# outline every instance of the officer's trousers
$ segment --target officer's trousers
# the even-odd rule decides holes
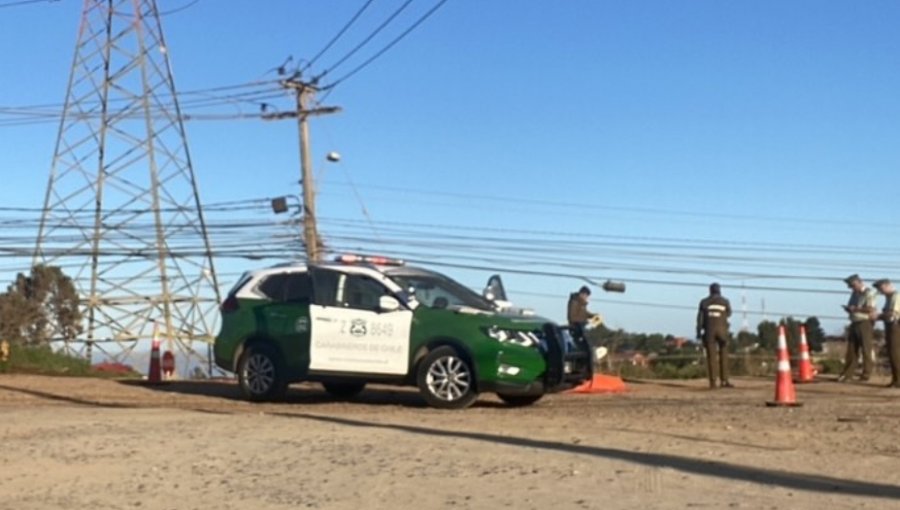
[[[723,383],[729,382],[729,376],[727,354],[728,335],[727,332],[707,331],[704,335],[704,345],[706,350],[707,366],[707,370],[710,387],[715,387],[718,379]]]
[[[889,361],[891,370],[892,384],[896,384],[900,383],[900,323],[896,322],[885,322],[885,335],[887,351]]]
[[[873,325],[871,321],[865,320],[850,323],[848,334],[848,342],[845,360],[845,367],[842,373],[843,377],[848,378],[852,377],[855,373],[856,368],[858,364],[858,359],[862,354],[863,364],[862,379],[868,379],[871,375],[874,362],[873,341]]]

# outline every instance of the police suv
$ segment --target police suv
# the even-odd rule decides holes
[[[361,392],[367,383],[416,385],[429,405],[441,408],[464,408],[473,403],[481,392],[493,392],[510,405],[530,405],[547,393],[574,386],[591,377],[590,348],[581,340],[573,340],[568,331],[547,320],[509,306],[499,277],[493,277],[484,297],[442,274],[386,258],[344,255],[332,263],[282,265],[243,274],[221,306],[222,325],[214,347],[216,365],[237,374],[243,395],[254,401],[279,399],[291,382],[308,381],[320,382],[328,393],[347,399]]]

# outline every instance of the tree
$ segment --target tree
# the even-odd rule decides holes
[[[813,315],[805,320],[805,324],[809,346],[812,352],[822,352],[825,338],[825,332],[818,318]]]
[[[0,297],[0,336],[13,343],[43,345],[54,339],[72,339],[82,332],[82,317],[79,308],[79,299],[73,281],[57,267],[53,266],[36,265],[31,270],[30,275],[18,274],[15,280]]]
[[[788,347],[795,353],[799,352],[799,348],[800,330],[801,322],[789,316],[784,318],[780,321],[780,325],[785,328],[786,340]]]
[[[742,331],[737,334],[736,340],[733,344],[733,351],[750,351],[754,350],[760,346],[760,339],[758,335],[747,331]]]
[[[758,329],[759,343],[761,348],[766,350],[773,351],[777,349],[778,333],[778,327],[774,322],[768,321],[763,321],[758,324],[757,331]]]

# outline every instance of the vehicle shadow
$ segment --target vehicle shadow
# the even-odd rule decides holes
[[[660,468],[669,468],[686,473],[747,482],[763,485],[810,492],[900,500],[900,486],[862,481],[848,480],[815,474],[791,472],[733,464],[723,462],[659,453],[631,451],[612,448],[557,442],[552,441],[467,431],[439,429],[420,426],[369,422],[344,418],[298,413],[271,413],[280,417],[311,420],[350,427],[385,429],[421,435],[478,441],[603,458]]]
[[[332,405],[340,403],[380,406],[392,406],[412,408],[423,408],[427,405],[416,390],[400,387],[378,386],[367,387],[363,392],[354,397],[346,399],[337,398],[325,392],[319,384],[303,383],[290,386],[284,398],[274,402],[268,402],[269,405]],[[157,392],[209,397],[241,402],[247,402],[234,380],[222,380],[172,381],[158,384],[148,384],[144,381],[130,380],[119,380],[120,384],[139,387]],[[486,401],[482,399],[476,402],[472,407],[507,407],[499,402]]]
[[[65,395],[61,395],[53,393],[0,384],[0,390],[19,393],[42,399],[72,404],[96,407],[109,408],[131,409],[141,407],[133,404],[118,402],[105,402]]]

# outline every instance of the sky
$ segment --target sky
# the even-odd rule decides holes
[[[828,333],[840,333],[844,320],[839,306],[848,299],[842,278],[857,271],[867,280],[900,276],[900,229],[896,210],[900,163],[900,3],[892,1],[766,1],[448,0],[427,20],[378,59],[334,87],[322,103],[343,108],[339,114],[313,118],[311,132],[322,233],[330,248],[401,256],[446,273],[478,291],[492,273],[501,272],[513,301],[562,322],[568,293],[591,281],[593,310],[602,313],[609,327],[693,336],[696,305],[712,281],[719,281],[734,307],[733,330],[765,318],[820,316]],[[309,60],[360,10],[364,0],[158,0],[165,35],[177,90],[186,91],[279,78],[272,70],[289,57]],[[62,0],[4,7],[0,4],[0,147],[0,207],[42,207],[59,124],[5,125],[3,108],[63,102],[83,2]],[[300,193],[296,123],[253,118],[185,122],[201,200],[206,204]],[[316,74],[330,68],[405,2],[401,0],[373,0],[354,24],[307,72]],[[390,25],[321,82],[330,84],[374,54],[436,4],[438,0],[413,0]],[[230,258],[215,261],[225,288],[242,271],[276,262]],[[5,257],[0,265],[0,281],[9,281],[29,260]],[[625,294],[605,294],[596,284],[609,279],[626,282]],[[258,111],[254,104],[218,109],[232,114]],[[252,212],[256,219],[279,221],[264,207]],[[330,150],[341,154],[340,163],[325,162]],[[271,100],[286,108],[290,97]]]

